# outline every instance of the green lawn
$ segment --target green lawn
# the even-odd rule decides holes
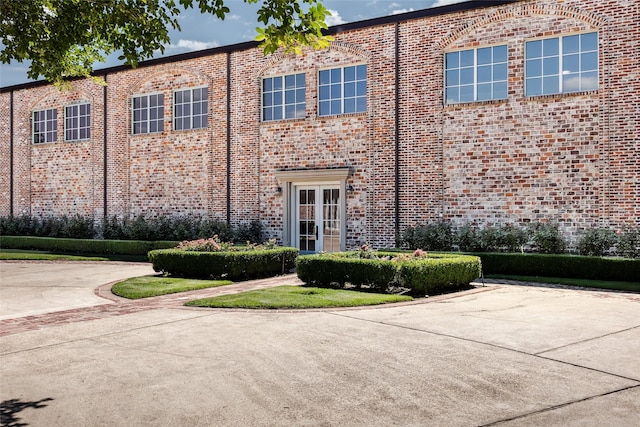
[[[344,307],[374,305],[413,300],[409,296],[386,294],[381,294],[344,290],[284,285],[276,287],[191,301],[185,305],[198,307],[231,308],[278,309],[327,308],[336,307]]]
[[[116,261],[139,262],[148,262],[147,256],[133,255],[111,254],[87,254],[77,253],[73,254],[65,253],[56,253],[44,251],[12,249],[0,249],[0,260],[59,260],[82,261]]]
[[[506,275],[492,274],[494,275],[487,275],[486,278],[504,279],[531,282],[557,284],[590,288],[595,288],[611,290],[617,290],[631,292],[640,292],[640,282],[629,282],[611,281],[593,280],[566,278],[528,276]]]
[[[108,261],[111,259],[103,256],[80,255],[58,254],[46,252],[11,249],[2,249],[0,252],[0,260],[61,260],[84,261]]]
[[[137,299],[168,294],[193,290],[222,286],[231,284],[233,282],[226,280],[204,280],[188,279],[158,276],[143,276],[125,280],[114,285],[111,291],[116,295],[131,299]]]

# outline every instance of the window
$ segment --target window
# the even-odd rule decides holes
[[[299,74],[264,78],[262,86],[262,120],[267,121],[300,118],[304,118],[306,109],[305,98],[306,93],[305,88],[305,73]]]
[[[367,65],[358,65],[319,71],[319,116],[353,113],[362,112],[367,112]]]
[[[199,88],[174,91],[174,130],[184,130],[202,128],[208,127],[208,87]]]
[[[507,99],[507,45],[496,46],[445,53],[445,103],[450,104],[479,101]]]
[[[57,109],[46,109],[48,110],[33,111],[33,144],[56,142],[57,140]]]
[[[525,64],[526,85],[525,92],[527,96],[532,96],[576,92],[581,91],[594,90],[598,89],[598,37],[596,32],[538,40],[526,42]]]
[[[84,103],[85,104],[80,104],[68,106],[65,109],[65,141],[85,140],[90,138],[90,104]]]
[[[150,94],[148,95],[142,95],[133,97],[132,102],[132,134],[138,134],[155,133],[164,131],[164,94]]]

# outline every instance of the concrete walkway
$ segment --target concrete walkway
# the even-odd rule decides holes
[[[113,301],[66,311],[107,310],[128,306],[131,311],[117,312],[90,320],[84,319],[41,324],[34,330],[14,329],[0,338],[0,398],[4,426],[21,423],[33,426],[83,425],[114,426],[380,425],[478,426],[483,425],[528,426],[550,425],[637,426],[640,415],[640,295],[505,285],[494,285],[452,295],[428,299],[422,303],[344,310],[282,311],[219,310],[183,308],[178,294],[138,303]],[[7,322],[24,322],[24,318],[16,317],[0,321],[0,332],[6,331]],[[253,283],[245,286],[274,286],[274,282]]]

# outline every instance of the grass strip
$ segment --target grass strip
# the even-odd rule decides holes
[[[510,275],[493,274],[485,276],[487,278],[513,280],[538,283],[557,284],[590,288],[624,291],[627,292],[640,292],[640,282],[632,282],[610,281],[594,280],[550,277],[528,276]]]
[[[234,283],[228,280],[204,280],[177,278],[160,276],[140,276],[142,277],[131,278],[115,284],[111,290],[113,294],[126,298],[133,299],[137,299],[194,290],[228,285]]]
[[[276,287],[245,292],[241,293],[202,299],[188,302],[186,306],[221,308],[279,309],[295,309],[318,308],[347,307],[373,305],[413,300],[410,296],[387,294],[383,294],[324,288],[284,285]]]
[[[14,250],[8,251],[4,250],[0,250],[0,260],[59,260],[82,261],[109,261],[109,258],[98,256],[70,255],[66,254],[55,254],[44,252]]]

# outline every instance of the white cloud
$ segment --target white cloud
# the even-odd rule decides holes
[[[327,25],[330,26],[342,24],[346,23],[340,15],[338,11],[330,9],[327,10],[330,12],[330,16],[327,17],[326,20]]]
[[[166,46],[166,53],[173,53],[193,51],[206,49],[216,47],[220,45],[217,41],[208,41],[206,42],[194,40],[188,40],[180,39],[176,44],[172,43]]]
[[[392,11],[391,14],[394,15],[410,12],[414,11],[416,9],[412,8],[408,8],[410,9],[403,8],[405,9],[397,9]]]
[[[436,0],[432,6],[430,7],[436,7],[448,5],[452,4],[459,3],[466,0]]]

